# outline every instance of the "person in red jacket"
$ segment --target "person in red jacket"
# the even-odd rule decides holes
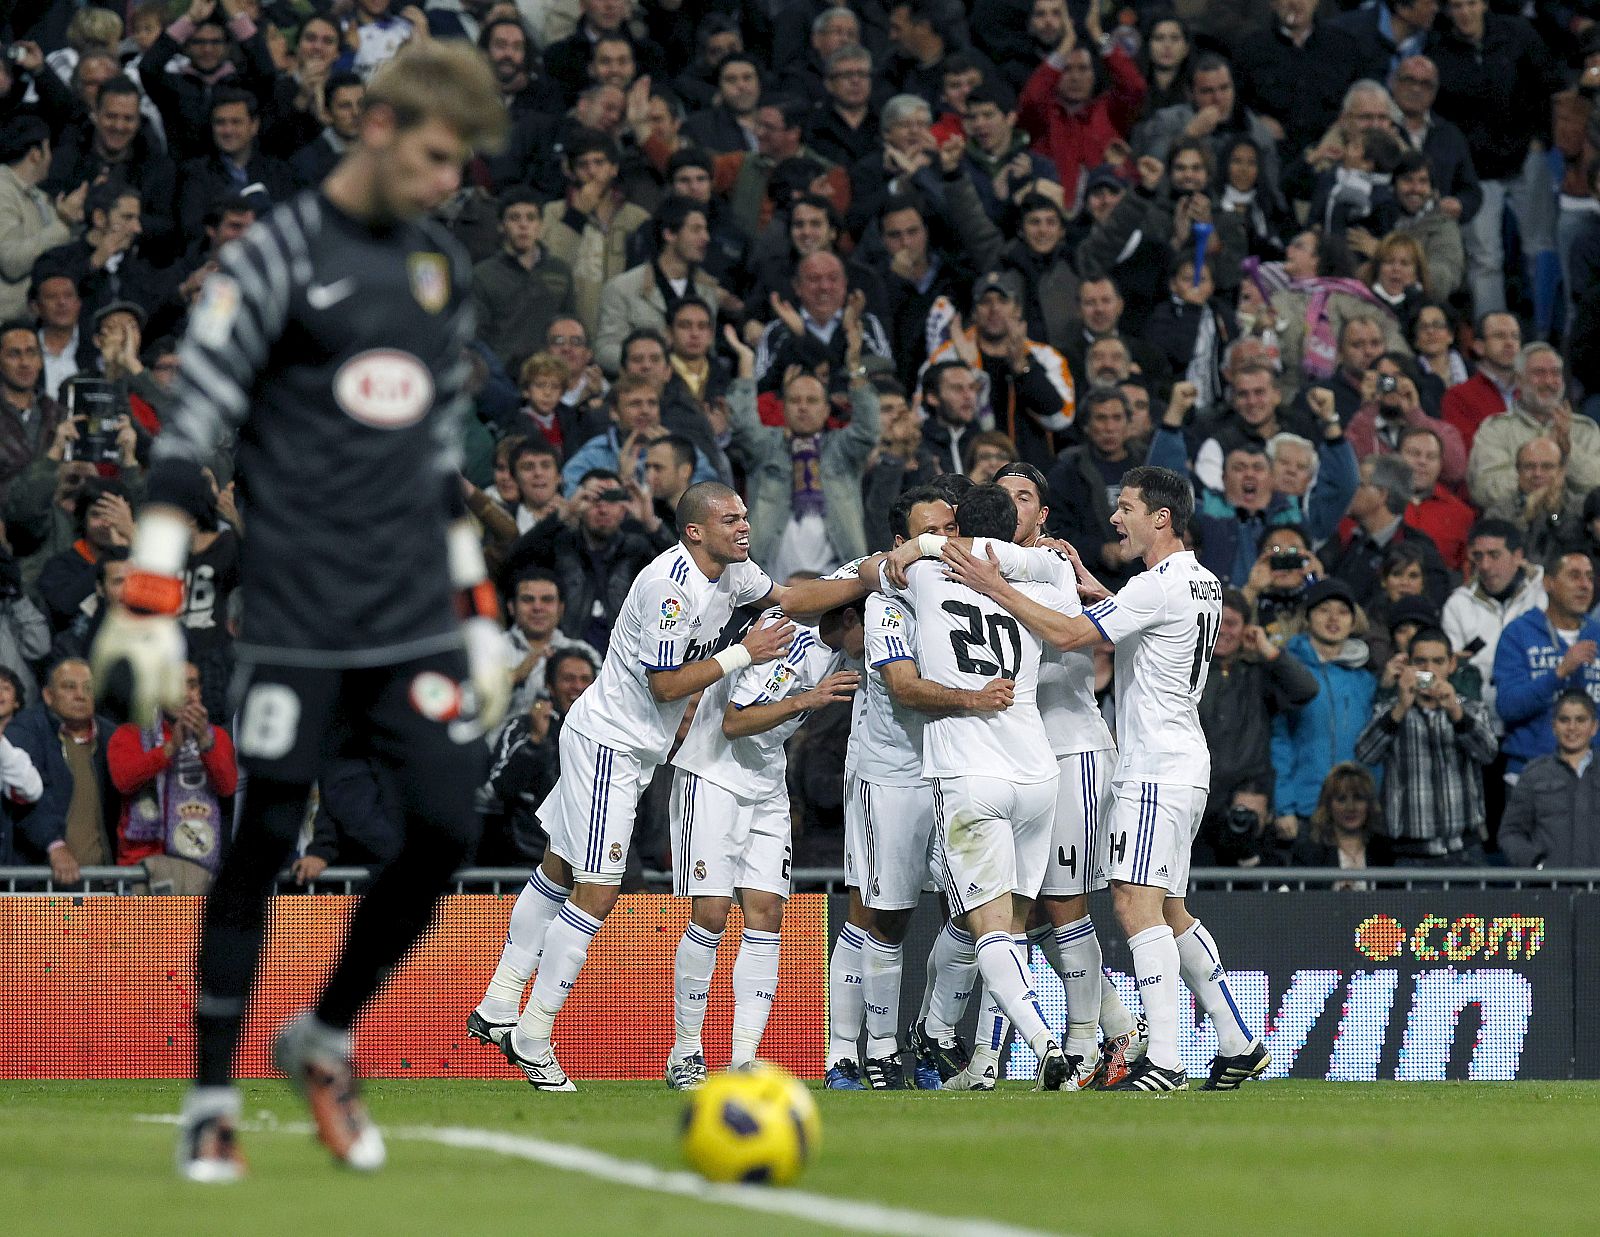
[[[1511,406],[1515,387],[1514,364],[1522,343],[1519,320],[1511,313],[1492,312],[1481,317],[1474,346],[1478,359],[1476,372],[1466,381],[1448,389],[1442,400],[1440,416],[1444,422],[1455,427],[1469,453],[1478,427],[1489,418],[1507,411]]]
[[[1033,138],[1033,151],[1054,160],[1068,209],[1077,202],[1080,172],[1108,162],[1107,150],[1115,144],[1124,144],[1141,111],[1148,87],[1132,59],[1101,28],[1096,5],[1090,5],[1086,28],[1096,47],[1080,47],[1072,21],[1066,22],[1066,32],[1056,50],[1037,67],[1025,86],[1018,105],[1018,124]]]
[[[234,793],[238,782],[234,746],[226,732],[211,723],[202,702],[200,670],[192,663],[185,663],[185,704],[175,713],[166,713],[155,728],[129,723],[117,728],[108,742],[107,761],[112,782],[125,799],[117,830],[117,864],[134,865],[154,856],[167,855],[197,864],[214,874],[220,863],[227,828],[220,801]]]

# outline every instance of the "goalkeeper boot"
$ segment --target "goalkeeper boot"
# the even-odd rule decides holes
[[[1271,1064],[1272,1058],[1264,1045],[1257,1040],[1247,1052],[1234,1056],[1217,1056],[1213,1061],[1208,1079],[1199,1088],[1205,1091],[1233,1091],[1239,1089],[1243,1082],[1260,1076]]]
[[[230,1087],[209,1087],[192,1090],[185,1098],[181,1112],[176,1158],[179,1175],[188,1181],[205,1184],[224,1184],[240,1180],[245,1176],[246,1164],[237,1146],[236,1123],[241,1101],[238,1092]]]
[[[683,1058],[669,1058],[665,1072],[665,1080],[670,1089],[682,1091],[700,1089],[707,1080],[707,1065],[703,1053],[695,1053]]]
[[[307,1101],[320,1140],[340,1163],[360,1171],[374,1171],[385,1165],[386,1152],[382,1137],[359,1098],[357,1082],[349,1058],[346,1034],[321,1025],[309,1011],[290,1021],[279,1032],[273,1044],[274,1062]]]
[[[1169,1092],[1188,1090],[1187,1076],[1182,1067],[1174,1070],[1158,1066],[1146,1058],[1140,1060],[1121,1081],[1105,1089],[1119,1091]]]
[[[500,1046],[508,1061],[522,1071],[530,1085],[539,1091],[574,1092],[576,1088],[557,1061],[552,1046],[536,1057],[527,1055],[517,1046],[515,1031],[502,1037]]]
[[[870,1089],[900,1090],[909,1089],[904,1066],[899,1051],[882,1058],[870,1058],[864,1061],[862,1071],[866,1082]]]
[[[517,1025],[516,1021],[500,1023],[488,1021],[479,1010],[473,1009],[467,1020],[467,1032],[469,1037],[487,1045],[498,1049],[504,1036]]]
[[[825,1089],[854,1091],[867,1089],[861,1078],[860,1068],[854,1059],[842,1058],[829,1067],[824,1080]]]

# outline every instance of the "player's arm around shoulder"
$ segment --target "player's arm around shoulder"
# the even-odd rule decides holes
[[[1085,615],[1060,587],[1047,580],[1039,582],[1051,586],[1048,593],[1040,597],[1031,597],[1011,583],[1002,567],[1002,556],[1012,561],[1018,569],[1031,571],[1032,565],[1015,556],[1048,555],[1054,551],[1035,551],[988,541],[965,548],[955,538],[944,546],[943,559],[948,577],[993,600],[1022,622],[1037,636],[1059,650],[1068,651],[1089,647],[1105,638],[1098,626]]]
[[[970,713],[997,713],[1009,708],[1014,701],[1014,681],[998,677],[976,690],[952,688],[922,677],[914,660],[902,657],[876,666],[891,698],[896,704],[935,719]]]
[[[682,663],[693,616],[689,614],[685,591],[670,580],[653,581],[645,598],[645,620],[641,626],[640,645],[636,653],[645,670],[647,683],[656,702],[667,703],[683,699],[707,688],[727,675],[786,656],[796,631],[795,624],[780,616],[778,622],[754,624],[741,641],[704,659]]]

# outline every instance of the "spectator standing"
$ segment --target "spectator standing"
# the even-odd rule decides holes
[[[286,163],[262,153],[257,140],[260,130],[259,100],[248,91],[225,85],[212,92],[207,113],[211,135],[210,152],[185,163],[181,168],[177,218],[182,236],[198,236],[207,213],[217,205],[238,196],[263,195],[270,202],[281,203],[292,197],[297,187],[294,175]]]
[[[318,186],[336,164],[348,145],[357,139],[365,86],[357,74],[340,72],[330,75],[321,85],[319,94],[320,114],[327,118],[316,138],[290,154],[288,162],[297,184],[303,187]]]
[[[1508,204],[1515,213],[1525,255],[1532,265],[1536,324],[1541,335],[1548,331],[1560,277],[1555,243],[1556,201],[1544,152],[1534,143],[1549,133],[1551,98],[1565,86],[1556,63],[1530,24],[1521,18],[1491,14],[1486,0],[1447,0],[1447,24],[1429,51],[1439,75],[1438,112],[1463,129],[1482,188],[1483,205],[1465,229],[1469,286],[1478,315],[1506,309],[1502,222]]]
[[[1521,328],[1515,316],[1504,311],[1480,316],[1472,347],[1477,362],[1474,371],[1466,381],[1449,387],[1441,401],[1440,417],[1459,431],[1464,445],[1470,453],[1478,430],[1485,421],[1509,409],[1515,399],[1517,382],[1516,368],[1521,347]]]
[[[85,661],[73,659],[58,663],[51,671],[39,702],[23,710],[5,727],[5,738],[27,753],[43,780],[43,794],[25,813],[17,812],[18,828],[27,842],[22,854],[29,861],[46,860],[55,879],[68,884],[78,880],[80,867],[113,863],[120,799],[110,779],[106,758],[107,744],[115,726],[108,718],[96,715],[90,666]]]
[[[538,568],[526,568],[518,573],[513,583],[510,608],[511,623],[506,633],[507,658],[513,685],[511,712],[526,712],[536,700],[545,697],[545,669],[550,658],[564,650],[572,649],[598,663],[600,658],[593,646],[564,634],[560,625],[566,613],[559,581],[552,573]]]
[[[514,186],[501,194],[498,203],[499,225],[503,243],[500,251],[473,267],[473,297],[479,336],[511,372],[516,372],[526,359],[543,347],[551,326],[574,309],[574,280],[571,268],[540,243],[545,223],[539,196],[529,186]]]
[[[1599,729],[1595,701],[1583,691],[1566,691],[1557,700],[1552,723],[1556,751],[1529,762],[1509,796],[1497,841],[1510,866],[1518,868],[1589,868],[1600,865],[1600,765],[1596,764],[1594,746]]]
[[[10,672],[17,681],[18,708],[30,703],[37,696],[37,686],[32,667],[42,661],[50,649],[50,634],[48,622],[33,601],[24,594],[21,568],[7,547],[0,545],[0,668]]]
[[[112,548],[126,548],[131,542],[133,531],[133,514],[127,488],[119,482],[96,480],[85,483],[78,493],[74,505],[74,523],[78,539],[46,561],[38,576],[37,589],[54,633],[68,627],[85,599],[94,594],[96,565],[102,552]]]
[[[1567,690],[1581,690],[1600,702],[1600,623],[1586,615],[1594,600],[1594,566],[1585,554],[1568,550],[1547,561],[1543,583],[1547,601],[1543,610],[1530,610],[1506,626],[1497,647],[1493,669],[1497,709],[1505,728],[1503,750],[1507,759],[1507,783],[1512,783],[1529,761],[1554,749],[1553,717],[1556,699]]]
[[[1065,200],[1076,204],[1080,196],[1080,178],[1089,170],[1107,162],[1107,150],[1115,143],[1125,143],[1141,112],[1147,87],[1135,64],[1118,43],[1103,34],[1097,6],[1090,5],[1085,27],[1094,47],[1080,46],[1073,22],[1066,22],[1060,43],[1034,71],[1022,91],[1018,108],[1018,123],[1033,138],[1033,150],[1054,160]]]
[[[824,573],[867,552],[861,485],[879,436],[879,399],[862,366],[864,297],[856,291],[847,307],[841,330],[846,346],[844,365],[850,384],[851,420],[843,430],[826,430],[829,405],[824,385],[811,374],[794,375],[783,389],[785,425],[782,429],[762,425],[757,414],[753,380],[755,356],[730,327],[724,335],[738,357],[737,375],[729,391],[731,454],[744,460],[749,496],[751,532],[750,557],[780,580],[801,569]]]
[[[881,137],[879,117],[871,105],[873,88],[873,62],[871,52],[857,44],[845,44],[828,55],[823,72],[824,99],[811,92],[788,91],[806,97],[818,98],[816,109],[809,118],[805,132],[806,143],[816,152],[836,165],[849,167],[879,149]]]
[[[1281,181],[1275,130],[1269,122],[1245,106],[1235,87],[1233,70],[1227,60],[1213,52],[1202,52],[1190,58],[1192,73],[1186,80],[1187,101],[1160,109],[1142,123],[1134,133],[1132,146],[1135,156],[1151,156],[1167,163],[1174,144],[1182,138],[1200,138],[1209,141],[1215,166],[1225,168],[1228,154],[1240,137],[1253,142],[1260,160],[1260,184],[1268,191],[1266,197],[1278,194]]]
[[[1528,556],[1541,560],[1560,545],[1571,540],[1579,525],[1585,497],[1568,489],[1562,450],[1552,438],[1537,437],[1528,440],[1515,452],[1517,488],[1513,495],[1488,505],[1484,513],[1486,517],[1502,519],[1514,524],[1525,536]]]
[[[39,186],[48,173],[51,156],[51,131],[44,121],[35,115],[15,115],[0,126],[0,226],[0,321],[19,318],[24,311],[35,261],[48,250],[68,242],[83,224],[87,181],[70,192],[59,193],[52,199]]]
[[[1504,629],[1515,619],[1531,610],[1542,610],[1547,601],[1543,585],[1544,567],[1526,562],[1522,534],[1514,524],[1487,518],[1478,521],[1469,531],[1467,541],[1468,580],[1452,592],[1443,609],[1441,625],[1459,654],[1478,670],[1483,684],[1483,698],[1498,726],[1499,718],[1496,709],[1494,670],[1497,647]]]
[[[1385,691],[1374,703],[1372,716],[1355,744],[1358,760],[1383,769],[1384,810],[1383,827],[1391,844],[1395,866],[1473,866],[1483,864],[1484,797],[1482,767],[1491,763],[1496,755],[1495,737],[1487,709],[1481,702],[1463,698],[1451,681],[1457,662],[1448,637],[1439,628],[1424,628],[1413,636],[1392,697]]]
[[[1469,461],[1469,483],[1473,500],[1482,508],[1513,496],[1517,489],[1515,460],[1517,449],[1536,436],[1549,436],[1560,448],[1565,461],[1566,488],[1573,501],[1580,504],[1589,491],[1600,485],[1600,425],[1586,417],[1575,417],[1567,395],[1565,369],[1561,356],[1548,344],[1536,342],[1526,346],[1517,354],[1517,396],[1509,411],[1480,425]]]
[[[1412,470],[1413,493],[1404,516],[1407,525],[1424,533],[1432,540],[1445,564],[1454,572],[1460,572],[1465,560],[1467,536],[1474,522],[1474,511],[1442,482],[1443,440],[1439,430],[1451,428],[1439,423],[1408,425],[1400,434],[1397,453]]]
[[[224,729],[213,724],[203,704],[200,670],[191,662],[184,666],[185,703],[176,712],[167,712],[152,726],[144,727],[130,722],[119,727],[110,735],[106,755],[111,780],[122,799],[117,831],[116,862],[120,867],[146,862],[155,877],[175,880],[175,892],[202,893],[220,864],[228,833],[222,801],[234,795],[238,775],[233,743]],[[204,876],[184,865],[198,865]]]
[[[43,790],[42,780],[30,757],[0,734],[0,865],[12,865],[20,862],[15,840],[14,810],[37,802]],[[22,684],[15,674],[0,666],[0,732],[2,732],[23,706]]]
[[[1305,600],[1306,630],[1290,639],[1284,651],[1299,660],[1317,681],[1318,694],[1300,707],[1286,709],[1273,720],[1272,759],[1275,776],[1275,815],[1308,818],[1314,811],[1323,781],[1334,766],[1355,758],[1355,743],[1370,715],[1377,682],[1368,667],[1369,649],[1358,637],[1365,631],[1366,619],[1348,585],[1337,579],[1326,579],[1309,588]],[[1298,829],[1298,821],[1292,826],[1282,821],[1279,831],[1292,836]]]
[[[1212,656],[1211,669],[1199,707],[1200,722],[1213,758],[1208,815],[1218,816],[1225,807],[1230,789],[1248,780],[1270,782],[1273,772],[1271,745],[1274,716],[1288,709],[1300,709],[1309,703],[1320,689],[1315,677],[1298,658],[1283,651],[1249,615],[1249,603],[1234,589],[1225,590],[1220,625]],[[1270,803],[1262,805],[1270,816]]]

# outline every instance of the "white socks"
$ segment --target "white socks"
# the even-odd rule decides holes
[[[1180,956],[1170,928],[1163,924],[1143,930],[1129,939],[1135,972],[1148,1026],[1149,1042],[1147,1056],[1151,1063],[1170,1070],[1180,1069],[1182,1064],[1178,1048],[1178,988]]]
[[[1054,1041],[1042,1015],[1017,939],[1021,939],[1025,948],[1027,938],[1014,938],[1007,932],[991,932],[979,939],[976,946],[978,965],[986,985],[1032,1049],[1042,1057]]]
[[[687,925],[676,952],[674,979],[676,1041],[671,1056],[676,1062],[703,1052],[701,1035],[721,933],[713,934],[692,922]]]
[[[1096,1054],[1097,1028],[1099,1024],[1105,978],[1102,968],[1102,952],[1091,916],[1085,916],[1075,921],[1052,930],[1043,944],[1045,954],[1062,979],[1068,1011],[1067,1051],[1088,1060]]]
[[[902,945],[883,943],[867,932],[862,950],[862,992],[864,999],[867,1036],[866,1056],[870,1059],[882,1059],[898,1051],[898,1025],[903,957]]]
[[[735,1000],[730,1068],[750,1063],[755,1059],[775,995],[779,968],[779,933],[761,932],[746,928],[743,932],[739,951],[733,971],[733,986]]]
[[[923,1015],[929,1034],[936,1039],[947,1041],[962,1018],[976,982],[977,963],[974,940],[970,934],[947,922],[935,941],[928,960],[929,981],[925,990]]]
[[[842,926],[830,958],[829,971],[829,996],[830,1038],[827,1063],[829,1067],[842,1060],[855,1061],[864,1018],[863,968],[862,949],[866,934],[863,930],[847,922]]]
[[[555,1019],[576,981],[585,961],[590,943],[602,926],[602,921],[591,916],[569,901],[561,907],[546,934],[545,947],[531,995],[515,1030],[514,1046],[521,1045],[537,1056],[549,1051],[551,1032]]]
[[[1249,1050],[1255,1038],[1244,1022],[1228,987],[1226,973],[1220,961],[1220,954],[1213,939],[1200,921],[1196,920],[1176,941],[1183,980],[1211,1019],[1217,1038],[1219,1056],[1238,1056]]]
[[[477,1011],[488,1021],[500,1024],[517,1021],[527,982],[536,969],[544,947],[547,930],[572,890],[554,884],[540,869],[536,869],[518,896],[511,915],[506,944]]]

